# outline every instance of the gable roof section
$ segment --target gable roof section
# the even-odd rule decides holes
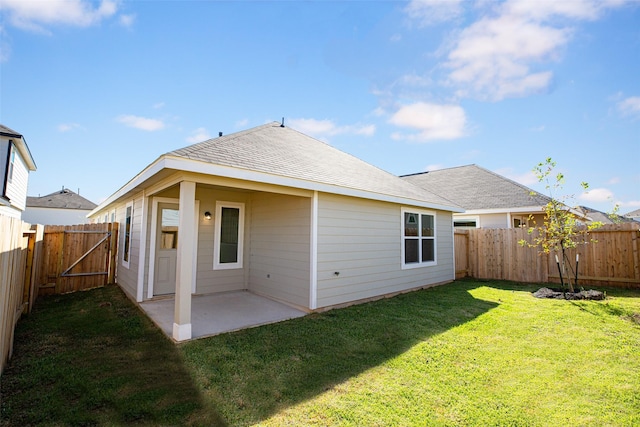
[[[403,176],[401,178],[418,186],[429,189],[437,194],[443,195],[468,211],[485,210],[508,210],[544,207],[551,199],[546,196],[539,194],[531,195],[532,190],[507,178],[476,165],[463,166]]]
[[[39,197],[27,197],[26,206],[29,207],[48,208],[71,209],[90,210],[94,209],[97,205],[69,189],[63,188],[63,189],[47,195]]]
[[[20,153],[30,171],[35,171],[37,168],[35,162],[26,142],[23,135],[1,124],[0,125],[0,135],[9,138],[14,138],[14,144]]]
[[[279,185],[376,200],[410,204],[423,207],[458,212],[463,212],[460,207],[441,196],[412,184],[327,144],[273,121],[258,127],[212,139],[166,153],[105,201],[100,208],[123,195],[160,170],[167,168]]]

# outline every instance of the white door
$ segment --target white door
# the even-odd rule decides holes
[[[176,273],[179,215],[179,208],[178,204],[164,203],[158,203],[158,226],[156,232],[156,254],[153,291],[155,295],[175,294],[176,282]]]

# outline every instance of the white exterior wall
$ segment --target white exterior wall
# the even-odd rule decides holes
[[[403,248],[401,232],[402,216],[401,205],[333,195],[323,193],[319,195],[318,215],[317,306],[320,308],[407,290],[454,280],[453,237],[452,212],[436,211],[437,265],[424,267],[403,269],[401,263],[401,252]]]
[[[479,215],[480,219],[479,228],[509,228],[508,218],[506,213],[499,213],[497,214],[485,214]]]
[[[85,224],[89,222],[86,216],[91,210],[56,208],[32,207],[28,206],[24,211],[22,217],[23,220],[32,224],[55,225],[70,225]]]
[[[19,150],[15,149],[15,160],[14,164],[13,177],[11,182],[7,182],[6,195],[10,200],[10,206],[6,206],[0,205],[0,214],[11,217],[20,218],[26,206],[27,190],[28,185],[29,169]],[[3,140],[2,142],[5,149],[0,151],[6,154],[6,148],[9,141]],[[0,181],[5,179],[4,164],[2,168],[3,172],[0,177]],[[6,162],[6,156],[0,160],[0,162]],[[0,185],[0,195],[2,188]]]
[[[255,193],[252,198],[249,287],[250,291],[304,307],[309,308],[310,276],[310,236],[311,202],[309,198],[263,193]]]

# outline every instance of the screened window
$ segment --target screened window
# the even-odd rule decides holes
[[[133,211],[133,204],[127,204],[125,213],[124,236],[123,261],[123,265],[128,268],[129,267],[130,259],[131,239]]]
[[[214,242],[214,269],[223,269],[242,268],[243,243],[244,227],[244,203],[221,202],[217,202],[216,207],[215,226],[216,234]]]
[[[402,209],[402,239],[403,243],[402,258],[403,267],[414,267],[435,264],[436,260],[435,214],[431,212],[407,210]]]

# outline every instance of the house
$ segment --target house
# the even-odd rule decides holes
[[[180,341],[192,338],[192,296],[242,290],[310,312],[452,281],[455,276],[453,245],[452,213],[463,210],[447,200],[308,136],[274,122],[179,149],[162,155],[92,211],[89,218],[98,221],[112,213],[120,224],[120,240],[117,282],[131,298],[140,303],[165,295],[175,296],[172,337]]]
[[[640,209],[636,209],[636,210],[629,212],[623,215],[626,218],[636,221],[640,222]]]
[[[87,223],[88,219],[87,216],[97,205],[69,189],[62,187],[62,189],[41,197],[27,197],[26,204],[26,208],[23,214],[23,220],[30,223],[36,223],[48,225],[73,225]]]
[[[1,181],[0,196],[0,214],[17,218],[21,218],[26,205],[27,192],[29,173],[36,170],[36,165],[28,147],[25,138],[17,132],[5,126],[0,124],[0,177]]]
[[[453,218],[455,228],[515,228],[532,226],[530,215],[537,224],[542,224],[544,218],[543,209],[551,199],[546,196],[534,192],[525,186],[479,166],[472,164],[468,165],[401,176],[402,179],[447,198],[457,205],[461,206],[465,209],[465,213],[454,213]]]
[[[599,222],[605,225],[610,224],[620,223],[633,222],[633,219],[624,215],[619,215],[612,213],[608,213],[597,210],[589,207],[583,206],[578,206],[577,208],[583,215],[588,217],[591,221],[595,222]]]

